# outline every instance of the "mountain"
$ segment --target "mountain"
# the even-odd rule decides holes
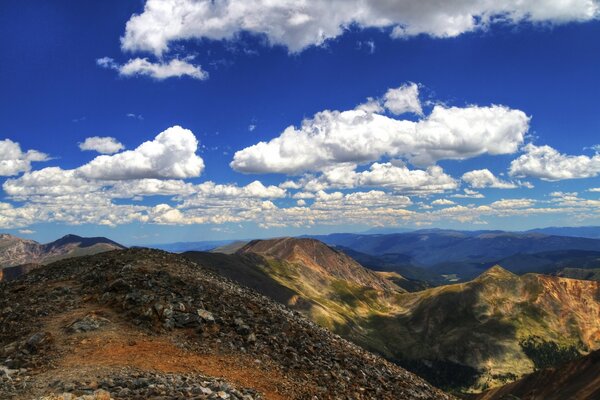
[[[356,283],[362,286],[381,291],[399,292],[399,288],[377,274],[365,268],[342,252],[336,250],[317,240],[285,237],[277,239],[263,240],[253,240],[239,250],[240,254],[250,253],[300,266],[304,270],[300,271],[308,280],[317,281],[326,280],[328,281],[337,279]],[[315,277],[307,277],[313,273]]]
[[[425,288],[447,283],[445,278],[426,268],[418,267],[413,265],[410,257],[402,254],[392,254],[372,255],[359,252],[344,246],[336,246],[335,248],[343,252],[367,268],[377,271],[384,271],[395,272],[406,278],[402,286],[409,291],[416,291],[408,288],[408,284],[413,288],[421,290]]]
[[[68,392],[62,398],[85,395],[90,398],[157,398],[262,399],[272,400],[295,399],[448,399],[452,398],[409,372],[342,339],[282,305],[224,278],[178,255],[147,249],[131,249],[59,261],[39,268],[15,281],[0,283],[0,349],[3,365],[0,370],[0,398],[39,398],[50,394]]]
[[[180,242],[160,244],[154,244],[146,246],[145,247],[167,251],[175,253],[180,253],[188,251],[207,251],[223,246],[227,245],[234,242],[233,240],[220,240],[218,241],[208,241],[186,242]]]
[[[589,269],[575,268],[564,268],[556,273],[556,276],[575,279],[600,281],[600,268]]]
[[[584,238],[555,236],[533,233],[518,233],[495,231],[478,231],[470,232],[443,230],[426,230],[400,234],[377,235],[339,234],[313,237],[331,245],[348,247],[356,251],[372,255],[379,255],[392,253],[405,255],[412,260],[413,265],[420,266],[433,266],[440,263],[461,262],[490,262],[497,261],[515,254],[531,254],[547,251],[570,250],[577,250],[600,251],[600,240]]]
[[[600,239],[600,226],[584,226],[582,227],[553,227],[533,229],[527,232],[533,232],[545,234],[549,235],[564,236],[568,236],[590,238]]]
[[[414,293],[406,293],[398,298],[403,311],[395,315],[374,317],[365,322],[382,337],[395,338],[387,342],[388,356],[400,358],[402,363],[424,374],[434,373],[433,382],[440,371],[428,367],[439,361],[455,363],[459,366],[472,368],[474,381],[470,383],[470,388],[483,389],[512,380],[537,368],[564,361],[600,347],[600,282],[576,280],[535,274],[516,275],[496,265],[474,280],[469,282],[438,287]]]
[[[528,375],[517,381],[483,393],[475,398],[478,400],[505,400],[510,399],[533,400],[561,400],[568,399],[589,400],[600,399],[600,351],[595,351],[586,356],[553,368],[541,370]]]
[[[553,273],[565,267],[575,267],[592,268],[600,266],[600,240],[577,237],[555,236],[532,232],[474,231],[459,231],[432,229],[405,233],[376,235],[346,234],[335,234],[313,237],[344,250],[372,268],[382,270],[398,272],[408,278],[422,280],[434,285],[456,281],[466,281],[474,278],[495,264],[499,264],[514,272],[521,273],[534,272]],[[429,277],[422,273],[424,269],[429,270]],[[375,257],[368,261],[365,256]]]
[[[60,259],[94,254],[117,249],[124,249],[125,247],[109,239],[102,237],[82,237],[75,235],[67,235],[53,242],[45,244],[41,244],[32,240],[23,239],[7,234],[0,234],[0,281],[3,277],[5,268],[12,268],[6,271],[9,277],[19,276],[22,272],[33,269],[33,264],[47,264]],[[18,267],[24,264],[31,264],[24,267]]]
[[[367,269],[345,254],[313,239],[301,238],[281,238],[277,239],[251,241],[232,255],[212,253],[193,252],[183,253],[184,256],[223,275],[302,312],[325,327],[339,331],[343,330],[352,331],[352,336],[361,337],[365,333],[352,322],[375,313],[388,313],[396,295],[405,291],[386,276]],[[395,274],[393,279],[404,280],[400,275]]]
[[[300,311],[318,323],[370,350],[376,352],[425,377],[437,386],[455,390],[481,390],[511,381],[538,368],[570,359],[600,347],[600,282],[583,281],[536,274],[516,275],[499,266],[491,267],[473,281],[431,288],[411,293],[390,285],[403,276],[369,271],[335,248],[331,248],[315,240],[282,238],[276,240],[251,242],[234,255],[219,254],[219,263],[204,253],[186,253],[185,256],[212,270],[262,293]]]

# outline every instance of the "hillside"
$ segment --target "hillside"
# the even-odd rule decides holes
[[[365,268],[343,253],[312,239],[281,238],[268,240],[258,240],[250,242],[232,255],[212,253],[188,252],[184,256],[244,285],[254,289],[307,315],[321,325],[352,338],[361,344],[361,338],[367,334],[355,321],[377,314],[387,315],[394,306],[396,295],[406,292],[389,278]],[[396,274],[392,277],[398,282],[405,279]]]
[[[477,370],[477,377],[470,386],[480,389],[495,386],[552,363],[575,357],[581,352],[598,349],[600,345],[600,282],[583,281],[533,274],[517,276],[496,265],[474,280],[466,283],[438,287],[415,293],[408,293],[399,297],[402,311],[395,315],[386,317],[377,317],[365,322],[381,336],[395,338],[387,344],[390,351],[389,356],[400,358],[411,364],[411,360],[420,362],[425,361],[435,364],[435,360],[456,363]],[[423,370],[424,375],[441,372]]]
[[[566,399],[593,400],[600,398],[600,351],[595,351],[590,354],[554,368],[541,370],[526,376],[520,380],[486,392],[476,397],[477,400],[502,400],[509,399],[532,400],[562,400]]]
[[[546,359],[551,365],[600,347],[600,283],[533,274],[518,276],[498,266],[492,268],[470,282],[436,287],[412,293],[397,291],[390,296],[389,292],[356,286],[365,270],[369,278],[373,272],[363,268],[359,274],[340,273],[332,260],[346,260],[346,256],[315,241],[281,240],[253,242],[233,256],[219,255],[221,264],[227,264],[226,268],[200,253],[186,255],[206,266],[211,265],[214,270],[264,293],[295,308],[322,325],[366,348],[381,354],[418,373],[440,386],[457,390],[479,390],[509,382],[544,365],[540,360],[540,352],[547,352]],[[378,278],[394,282],[393,276],[379,274]],[[323,255],[326,249],[334,254]],[[332,271],[337,277],[322,271]],[[359,263],[348,263],[356,268]]]
[[[125,247],[109,239],[102,237],[92,237],[86,238],[75,235],[67,235],[53,242],[43,244],[30,240],[23,239],[7,234],[0,234],[0,281],[5,275],[2,270],[9,267],[15,267],[6,272],[6,276],[13,278],[29,270],[33,269],[35,264],[47,264],[61,259],[95,254],[116,249],[124,249]],[[25,264],[29,264],[28,266],[20,267]]]
[[[116,398],[176,398],[261,399],[324,399],[343,398],[366,399],[451,399],[418,377],[336,336],[283,306],[217,275],[179,256],[155,250],[134,249],[59,261],[37,269],[15,281],[0,283],[0,349],[6,367],[0,375],[0,399],[34,398],[51,393],[96,394],[98,398],[108,398],[107,390]]]

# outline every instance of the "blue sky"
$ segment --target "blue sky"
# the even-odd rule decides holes
[[[283,1],[275,10],[257,0],[253,10],[236,11],[236,1],[215,3],[211,9],[203,1],[178,3],[184,10],[170,8],[172,0],[141,2],[3,1],[0,6],[0,159],[0,230],[46,242],[66,233],[104,235],[127,244],[260,237],[294,234],[365,230],[377,226],[525,229],[542,226],[600,224],[600,165],[600,117],[598,111],[600,87],[600,15],[595,1],[575,0],[565,9],[557,1],[547,0],[532,8],[507,1],[501,10],[478,2],[438,11],[408,2],[368,3],[357,13],[350,2],[318,2],[306,7]]]

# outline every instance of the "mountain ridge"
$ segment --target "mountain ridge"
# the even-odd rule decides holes
[[[52,242],[41,244],[35,241],[27,239],[23,239],[9,234],[0,234],[0,281],[6,278],[13,279],[32,269],[37,265],[47,264],[60,259],[81,256],[119,249],[124,249],[125,247],[105,237],[84,237],[68,234]]]

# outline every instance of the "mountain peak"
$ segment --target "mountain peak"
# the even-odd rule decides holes
[[[239,250],[238,254],[254,253],[264,257],[282,260],[288,263],[301,266],[308,275],[312,276],[316,274],[324,279],[339,279],[355,284],[382,290],[395,291],[403,291],[397,285],[366,268],[344,253],[337,250],[316,239],[308,238],[301,238],[286,237],[277,239],[255,240],[250,242]]]
[[[513,278],[518,276],[516,275],[497,264],[491,267],[481,274],[477,279],[481,279],[489,277],[494,278],[505,278]]]
[[[99,244],[107,244],[114,248],[124,249],[125,247],[107,238],[103,237],[82,237],[77,235],[71,234],[67,234],[59,239],[45,245],[48,248],[54,248],[71,244],[78,244],[81,248],[90,247]]]

